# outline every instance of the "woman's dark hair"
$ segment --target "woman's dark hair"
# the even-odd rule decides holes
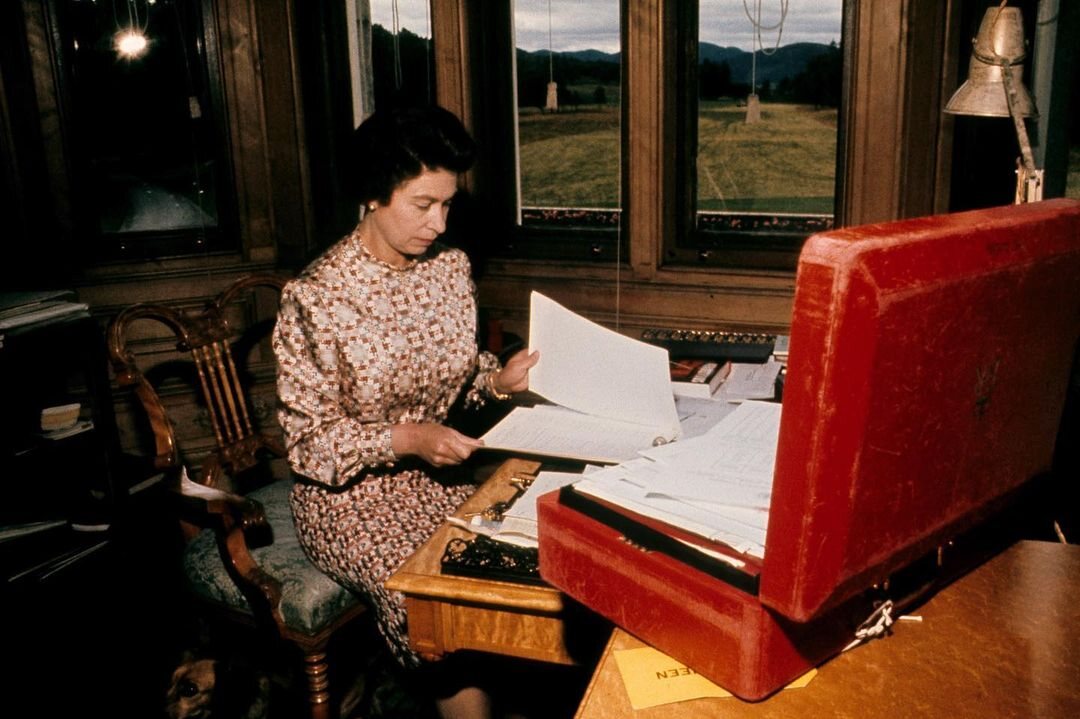
[[[466,129],[455,115],[440,106],[404,107],[376,111],[354,131],[351,139],[346,174],[349,179],[348,188],[358,204],[374,200],[383,203],[388,202],[393,191],[404,182],[419,175],[425,170],[445,169],[457,173],[465,172],[471,167],[475,157],[476,146]]]

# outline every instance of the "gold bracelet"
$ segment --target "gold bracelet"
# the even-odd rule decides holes
[[[503,401],[510,399],[511,395],[508,393],[504,393],[497,390],[495,386],[495,372],[493,371],[488,373],[486,381],[488,391],[496,400]]]

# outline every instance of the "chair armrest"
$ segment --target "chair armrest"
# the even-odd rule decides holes
[[[182,469],[177,479],[168,487],[182,518],[202,527],[229,529],[238,528],[252,540],[252,547],[262,546],[272,539],[269,535],[270,529],[264,508],[257,500],[191,481],[187,476],[186,470]]]
[[[268,612],[278,627],[284,626],[279,607],[282,594],[282,585],[279,580],[262,569],[252,555],[251,549],[273,542],[272,532],[263,507],[257,500],[196,483],[189,479],[183,467],[167,487],[172,502],[184,520],[213,531],[222,558],[229,573],[251,605],[254,613]]]

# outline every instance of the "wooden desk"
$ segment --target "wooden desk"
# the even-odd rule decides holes
[[[846,718],[881,717],[1080,717],[1080,602],[1080,546],[1025,541],[1017,544],[940,592],[913,613],[923,617],[923,622],[896,622],[893,636],[875,640],[826,662],[806,689],[782,691],[759,703],[748,703],[735,698],[708,698],[634,711],[631,707],[612,652],[645,645],[622,630],[614,631],[577,713],[577,719],[661,719],[682,719],[812,717]]]
[[[464,530],[445,524],[387,581],[387,587],[405,594],[411,645],[424,656],[433,659],[457,650],[470,649],[561,664],[574,664],[577,652],[567,646],[564,629],[567,621],[587,623],[590,629],[602,621],[573,604],[559,591],[551,587],[441,574],[441,557],[450,538],[472,536]],[[493,474],[455,514],[459,517],[484,509],[497,501],[509,499],[516,491],[509,481],[517,475],[534,475],[541,465],[536,462],[512,458],[500,466]],[[593,660],[606,637],[605,632],[592,651]],[[611,631],[605,623],[603,631]]]

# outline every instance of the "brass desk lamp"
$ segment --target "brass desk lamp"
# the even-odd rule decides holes
[[[1017,163],[1016,203],[1042,200],[1043,170],[1035,167],[1030,143],[1024,122],[1026,117],[1038,117],[1037,106],[1022,82],[1023,64],[1026,54],[1021,12],[1019,8],[1007,7],[1003,1],[999,7],[987,9],[974,40],[967,81],[955,92],[945,107],[945,112],[950,114],[992,117],[1012,117],[1021,153]]]

